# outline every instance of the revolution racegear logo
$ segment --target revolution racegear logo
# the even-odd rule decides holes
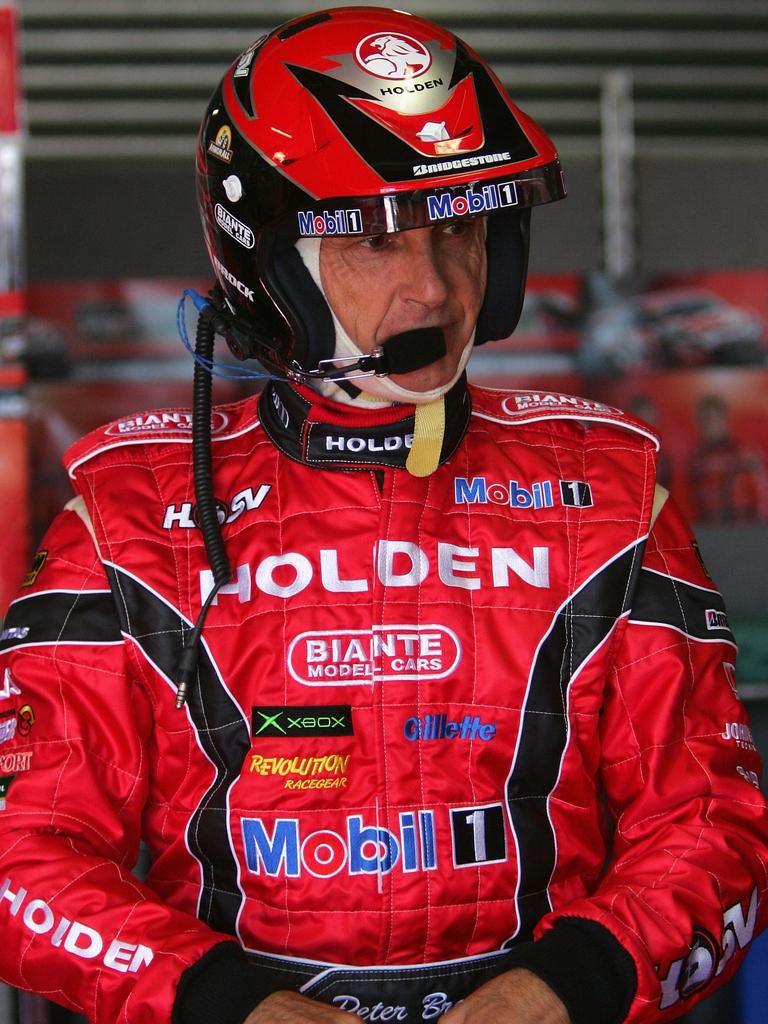
[[[291,757],[267,756],[260,754],[252,754],[249,771],[263,777],[277,777],[283,781],[284,788],[288,790],[323,789],[332,789],[345,788],[347,784],[346,772],[352,755],[346,754],[331,753],[314,756],[304,756],[300,755]]]

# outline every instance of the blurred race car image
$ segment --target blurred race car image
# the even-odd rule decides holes
[[[713,293],[694,289],[669,289],[649,292],[637,296],[635,325],[641,333],[650,361],[658,366],[683,367],[710,364],[734,365],[763,364],[766,360],[765,328],[759,317],[750,311],[732,305]]]

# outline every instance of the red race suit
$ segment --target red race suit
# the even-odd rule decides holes
[[[462,381],[446,398],[446,430],[438,470],[419,478],[404,468],[415,428],[413,406],[368,411],[327,401],[300,387],[272,383],[259,399],[213,409],[213,486],[233,576],[212,602],[203,630],[198,671],[183,709],[177,711],[175,676],[182,648],[214,583],[195,510],[189,411],[165,410],[119,420],[81,440],[67,455],[77,496],[53,524],[3,625],[0,712],[0,976],[9,984],[38,991],[102,1024],[241,1020],[268,991],[289,987],[373,1021],[432,1021],[492,975],[517,964],[533,969],[562,996],[574,1021],[672,1020],[732,973],[766,920],[767,832],[758,756],[734,682],[735,647],[722,601],[675,506],[653,480],[657,445],[650,429],[594,401],[542,393],[467,389]],[[152,859],[145,882],[131,874],[142,838]]]

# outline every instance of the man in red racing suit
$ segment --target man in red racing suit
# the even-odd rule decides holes
[[[674,1018],[733,973],[766,918],[767,822],[754,743],[734,686],[735,649],[722,601],[668,495],[655,484],[656,441],[649,428],[593,401],[552,394],[469,389],[464,371],[472,346],[507,336],[517,323],[525,279],[529,207],[564,195],[553,144],[508,98],[481,59],[452,34],[418,18],[377,8],[342,8],[297,19],[249,47],[228,70],[202,121],[197,167],[201,212],[217,284],[199,308],[194,412],[172,409],[120,419],[77,443],[66,458],[76,495],[51,528],[3,625],[0,706],[0,977],[80,1010],[95,1024],[338,1024],[346,1019],[464,1024],[634,1024]],[[272,378],[258,399],[210,410],[213,332],[242,357],[258,357]],[[152,861],[144,883],[131,874],[142,838]]]
[[[405,407],[367,416],[283,385],[265,391],[258,415],[252,401],[214,411],[213,459],[226,539],[237,551],[236,577],[211,607],[199,677],[183,713],[176,710],[174,676],[180,642],[211,582],[190,484],[188,416],[179,410],[118,421],[75,446],[68,459],[78,495],[49,531],[33,575],[10,610],[3,638],[6,703],[33,707],[34,727],[3,744],[3,775],[11,778],[2,823],[3,978],[16,985],[34,987],[101,1022],[166,1020],[180,976],[194,963],[214,1001],[227,1000],[216,979],[245,974],[232,935],[250,952],[253,992],[288,987],[379,1020],[432,1020],[489,975],[517,962],[532,965],[566,993],[584,969],[615,1020],[648,1021],[673,1016],[718,976],[729,976],[765,917],[765,815],[757,784],[758,760],[733,682],[734,646],[721,601],[674,506],[654,485],[654,442],[635,423],[593,403],[543,395],[456,389],[449,396],[458,450],[433,474],[420,480],[401,469],[414,421]],[[154,861],[145,886],[129,875],[143,833]]]

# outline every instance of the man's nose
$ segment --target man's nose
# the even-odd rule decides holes
[[[429,307],[436,307],[446,303],[450,293],[450,287],[443,260],[435,243],[432,228],[418,228],[407,232],[406,258],[401,269],[400,296],[402,300],[418,302]]]

